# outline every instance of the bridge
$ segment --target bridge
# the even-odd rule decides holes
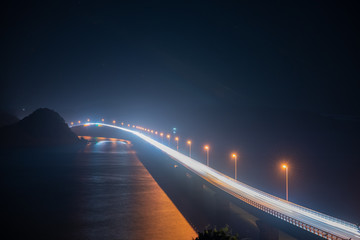
[[[325,239],[334,240],[360,240],[360,230],[358,226],[354,224],[316,211],[293,203],[282,199],[252,187],[227,176],[222,173],[187,156],[171,148],[136,130],[132,130],[130,125],[126,127],[102,123],[88,123],[78,125],[88,126],[93,125],[100,126],[104,126],[127,132],[134,135],[167,154],[180,164],[208,182],[238,199],[264,212],[295,226]]]

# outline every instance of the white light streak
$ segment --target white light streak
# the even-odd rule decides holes
[[[131,133],[135,135],[171,156],[177,161],[191,170],[200,176],[218,180],[217,183],[222,187],[236,194],[249,196],[254,201],[264,205],[263,201],[268,207],[269,203],[274,209],[279,208],[283,210],[285,215],[288,214],[295,213],[306,217],[302,219],[300,215],[296,219],[323,230],[328,231],[324,229],[323,225],[317,226],[318,222],[332,226],[332,233],[337,234],[337,228],[343,231],[349,236],[349,233],[353,239],[360,239],[360,234],[355,224],[349,223],[326,215],[290,202],[286,201],[237,181],[193,159],[169,147],[164,145],[153,139],[137,131],[113,125],[101,123],[86,123],[86,125],[101,125],[117,129]],[[344,235],[338,232],[338,234],[342,236]]]

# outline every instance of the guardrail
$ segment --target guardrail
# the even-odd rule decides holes
[[[293,218],[281,213],[274,210],[258,203],[245,197],[228,190],[219,185],[214,182],[211,181],[212,185],[213,184],[224,191],[230,194],[248,204],[256,208],[276,217],[285,221],[291,224],[303,229],[316,235],[325,238],[323,239],[334,240],[349,240],[341,237],[312,226],[308,224]]]

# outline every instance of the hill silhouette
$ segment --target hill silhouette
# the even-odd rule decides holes
[[[65,122],[65,120],[56,112],[47,108],[39,108],[28,116],[14,124],[0,128],[0,139],[1,147],[10,147],[33,146],[48,146],[67,145],[82,144],[85,142],[79,139],[71,130]]]

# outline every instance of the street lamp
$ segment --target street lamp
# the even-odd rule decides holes
[[[177,152],[179,150],[178,147],[179,138],[177,137],[175,137],[175,141],[177,142]]]
[[[104,122],[104,118],[102,118],[101,121]]]
[[[121,123],[122,127],[124,124],[122,121]]]
[[[78,123],[80,124],[81,122],[79,119]]]
[[[187,143],[189,146],[189,156],[191,159],[191,144],[192,144],[191,140],[188,140]]]
[[[167,134],[166,138],[167,137],[169,141],[169,147],[170,145],[170,134]]]
[[[232,155],[233,159],[234,157],[235,163],[235,180],[237,180],[237,156],[234,152]]]
[[[113,122],[114,126],[116,123],[116,121],[114,119]]]
[[[206,150],[207,154],[207,166],[209,166],[209,146],[207,145],[205,145],[204,148]]]
[[[163,142],[163,137],[164,135],[161,131],[160,135],[162,139],[162,144]]]
[[[75,125],[73,124],[75,123],[71,122],[71,126]]]
[[[90,119],[88,117],[87,122],[90,122]]]
[[[288,201],[288,167],[285,163],[284,165],[283,163],[282,168],[285,169],[286,173],[286,201]]]

